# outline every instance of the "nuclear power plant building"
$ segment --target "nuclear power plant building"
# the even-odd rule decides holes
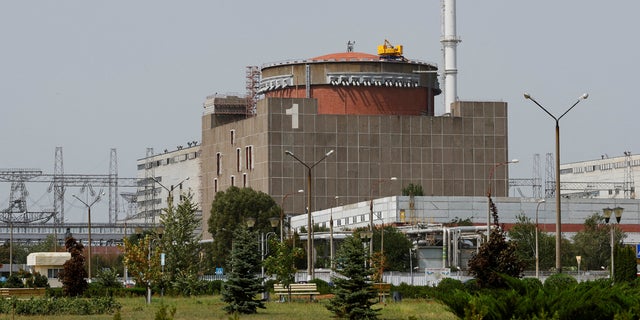
[[[270,194],[278,203],[286,195],[301,189],[307,190],[307,176],[311,173],[311,213],[335,206],[335,197],[339,195],[341,203],[353,203],[386,196],[397,195],[410,183],[421,185],[426,196],[485,196],[487,191],[487,177],[493,169],[493,195],[508,196],[508,166],[493,166],[508,159],[508,131],[507,104],[503,102],[453,102],[450,115],[434,116],[434,97],[441,93],[438,81],[437,66],[419,61],[354,52],[344,52],[298,61],[285,62],[247,69],[248,96],[214,95],[206,98],[202,120],[201,177],[204,238],[211,238],[206,226],[215,194],[231,186],[248,187]],[[290,197],[284,205],[286,214],[305,214],[307,203],[306,195]],[[392,177],[398,178],[385,184],[377,183]]]

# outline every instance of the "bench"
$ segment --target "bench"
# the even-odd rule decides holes
[[[40,296],[44,296],[46,289],[44,288],[0,288],[0,297],[7,298],[12,297],[23,298],[27,298]]]
[[[378,295],[378,301],[381,302],[386,301],[386,296],[390,295],[391,288],[391,284],[389,283],[374,283],[373,286],[376,291],[377,291]]]
[[[291,294],[291,296],[309,296],[309,300],[312,301],[314,295],[319,295],[320,293],[318,292],[316,283],[293,283],[288,286],[290,287],[285,287],[281,284],[274,284],[274,290],[275,294],[279,296],[279,300],[283,302],[283,298]]]

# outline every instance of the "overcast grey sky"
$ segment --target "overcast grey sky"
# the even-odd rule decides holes
[[[159,152],[200,139],[202,103],[208,94],[245,91],[245,66],[284,60],[308,58],[346,50],[347,41],[355,41],[355,51],[376,54],[376,47],[385,40],[404,46],[405,57],[441,64],[441,0],[406,1],[277,1],[67,1],[0,1],[0,145],[2,149],[0,168],[38,168],[53,174],[55,147],[63,147],[65,173],[108,174],[110,148],[117,148],[120,177],[135,177],[137,159],[144,157],[147,146]],[[561,120],[561,159],[562,163],[621,155],[625,151],[640,152],[633,134],[640,111],[635,97],[640,71],[638,38],[640,1],[566,1],[458,0],[457,4],[458,48],[458,93],[460,100],[506,101],[509,106],[509,135],[510,158],[519,158],[521,163],[511,166],[511,178],[532,177],[534,153],[540,154],[543,174],[545,154],[554,151],[554,120],[522,95],[527,91],[556,116],[562,114],[584,91],[591,95]],[[35,207],[52,207],[53,194],[34,189],[30,195]],[[0,183],[0,209],[8,206],[9,184]],[[83,207],[70,197],[79,191],[70,189],[67,193],[67,212]],[[437,115],[445,110],[439,98]],[[92,219],[106,222],[106,213]],[[85,221],[84,215],[72,221]]]

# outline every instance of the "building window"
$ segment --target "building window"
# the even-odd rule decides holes
[[[62,270],[60,269],[47,269],[47,278],[51,279],[56,278],[58,277],[58,273]]]
[[[222,173],[222,165],[221,160],[222,162],[222,156],[220,152],[216,153],[216,175],[220,176]]]
[[[216,177],[213,182],[214,186],[214,193],[217,193],[218,191],[218,180]]]
[[[235,176],[232,175],[230,178],[230,184],[231,186],[235,186]]]
[[[235,129],[231,129],[233,130],[230,130],[230,141],[231,145],[234,145],[235,143]]]
[[[237,172],[241,172],[242,170],[241,152],[241,150],[242,149],[238,148],[236,150],[236,162]]]
[[[249,171],[253,170],[254,166],[253,157],[253,147],[252,145],[250,146],[246,146],[245,149],[245,166]]]
[[[244,188],[248,187],[247,175],[245,172],[243,175],[243,187],[246,187]]]

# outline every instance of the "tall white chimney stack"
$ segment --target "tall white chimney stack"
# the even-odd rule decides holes
[[[456,4],[455,0],[442,0],[442,36],[441,41],[443,49],[444,61],[444,69],[443,73],[445,114],[451,114],[451,104],[457,100],[457,55],[456,51],[458,43],[462,41],[456,36]]]

